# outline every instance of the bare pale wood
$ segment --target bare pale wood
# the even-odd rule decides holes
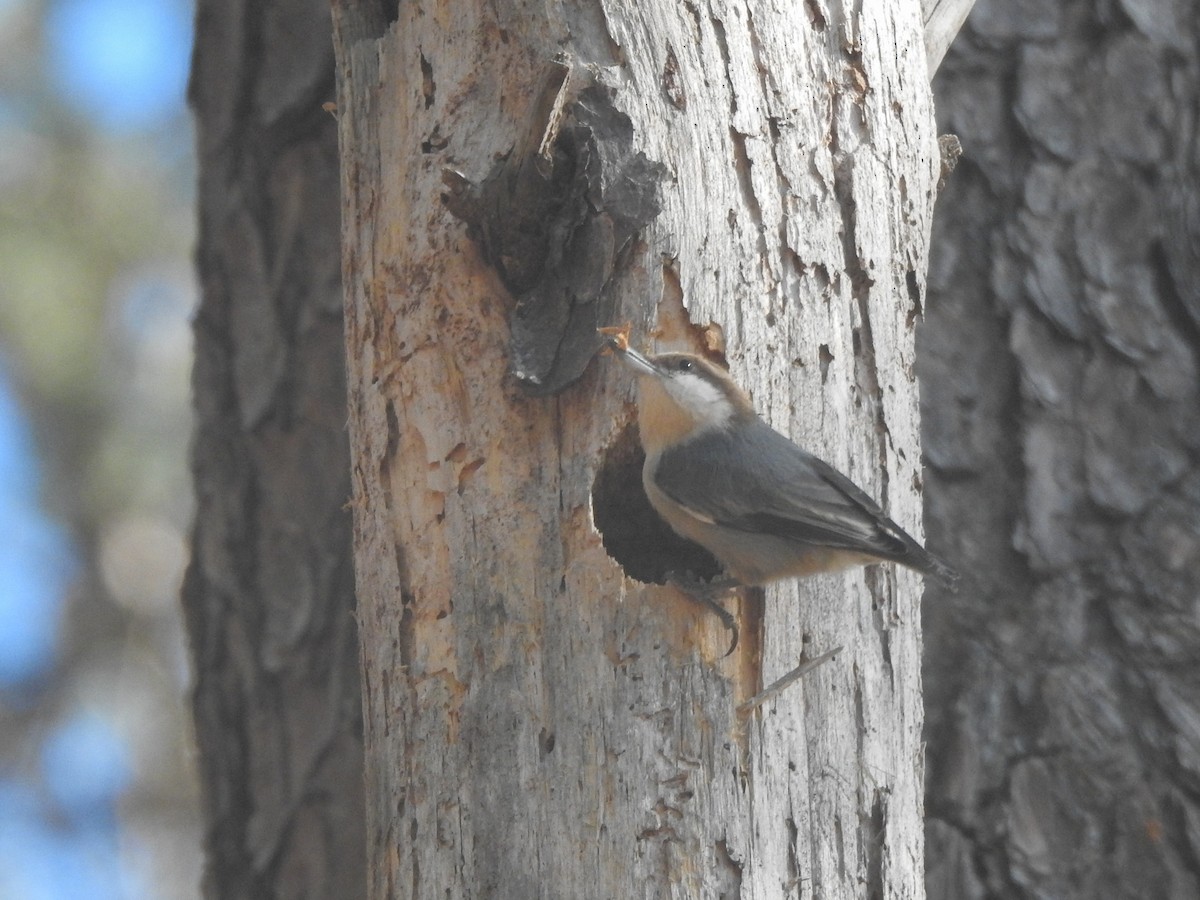
[[[976,0],[921,0],[925,25],[925,43],[929,78],[933,78],[951,44],[961,28],[974,5]]]
[[[631,424],[632,382],[612,361],[598,360],[575,386],[552,398],[530,399],[506,375],[509,297],[465,227],[442,206],[444,168],[478,183],[501,155],[530,144],[538,99],[555,55],[612,89],[640,150],[674,174],[662,187],[662,213],[644,232],[611,290],[638,343],[657,327],[660,349],[698,345],[693,325],[720,324],[732,369],[768,420],[860,482],[906,530],[919,535],[920,468],[913,355],[938,162],[919,5],[899,0],[867,4],[853,16],[821,0],[780,6],[583,2],[554,12],[501,2],[399,5],[399,20],[386,27],[354,7],[336,6],[356,552],[365,702],[369,846],[373,897],[641,898],[923,897],[919,577],[887,567],[773,588],[763,609],[743,598],[743,639],[730,657],[722,625],[671,590],[627,579],[595,530],[592,484],[605,453]],[[814,657],[840,646],[845,649],[745,718],[736,709],[793,667],[803,647]]]

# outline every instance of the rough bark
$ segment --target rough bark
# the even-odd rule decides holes
[[[194,711],[208,832],[205,894],[220,898],[311,897],[352,898],[365,895],[360,710],[349,521],[349,454],[346,436],[340,281],[336,122],[320,105],[334,96],[329,9],[321,2],[269,5],[207,0],[199,5],[191,97],[198,128],[200,232],[197,260],[203,296],[195,320],[196,362],[193,384],[197,422],[193,456],[197,501],[192,560],[183,594],[195,665]]]
[[[503,2],[340,4],[335,8],[357,574],[364,677],[368,841],[373,897],[922,897],[919,579],[884,567],[741,597],[742,643],[730,657],[718,622],[654,580],[681,560],[636,512],[638,491],[629,379],[603,359],[558,393],[536,397],[511,375],[510,322],[547,300],[546,283],[592,281],[572,308],[546,307],[569,337],[573,315],[635,322],[635,339],[659,328],[661,347],[724,341],[732,368],[769,420],[853,476],[918,534],[920,465],[912,334],[921,310],[927,239],[938,163],[918,4],[881,2],[853,12],[816,0],[790,11],[734,5],[582,3],[547,14],[543,6]],[[528,180],[562,71],[551,62],[560,53],[569,68],[566,129],[588,118],[606,174],[624,135],[654,173],[664,166],[656,217],[621,254],[622,187],[601,176],[564,234],[541,235],[540,216],[559,224],[564,203],[539,208]],[[739,718],[734,707],[811,652],[846,650],[754,714]],[[572,77],[599,89],[581,108]]]
[[[1194,3],[1007,3],[982,0],[935,82],[943,128],[959,135],[967,153],[939,206],[930,279],[930,315],[921,337],[931,536],[971,573],[972,584],[956,599],[928,597],[926,608],[929,731],[929,893],[932,898],[1179,898],[1200,896],[1200,634],[1194,610],[1200,591],[1200,324],[1196,134],[1200,73]]]

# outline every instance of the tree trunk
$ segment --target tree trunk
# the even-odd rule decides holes
[[[919,533],[920,470],[913,349],[938,164],[919,5],[894,1],[851,12],[822,1],[787,10],[589,2],[552,9],[505,1],[336,5],[354,528],[364,680],[368,845],[373,897],[923,897],[919,578],[885,567],[786,586],[736,601],[743,639],[728,657],[723,629],[674,590],[652,583],[689,562],[642,510],[629,379],[608,359],[588,365],[595,325],[633,320],[635,341],[724,351],[767,419],[855,478],[907,528]],[[758,709],[739,715],[737,707],[800,660],[840,646],[837,657]]]
[[[208,828],[205,893],[213,898],[358,897],[365,895],[361,730],[349,517],[344,507],[349,495],[340,291],[335,120],[319,107],[334,95],[329,10],[322,2],[288,6],[205,0],[199,5],[191,97],[198,127],[201,303],[196,315],[195,401],[197,425],[193,454],[197,501],[192,560],[183,595],[195,662],[194,712]]]
[[[967,152],[940,205],[931,275],[931,315],[922,336],[931,536],[970,572],[973,583],[956,598],[930,598],[927,609],[929,710],[929,891],[931,898],[1192,898],[1200,896],[1200,633],[1194,608],[1200,592],[1200,284],[1196,130],[1200,88],[1196,5],[1119,3],[1009,4],[984,0],[944,66],[936,86],[944,127],[959,134]]]

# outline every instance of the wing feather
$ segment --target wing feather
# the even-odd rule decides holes
[[[803,450],[757,418],[732,430],[711,431],[662,454],[655,471],[655,482],[672,500],[717,524],[747,532],[770,534],[812,545],[870,553],[885,558],[907,557],[914,548],[924,554],[915,541],[896,525],[868,495],[832,467]]]

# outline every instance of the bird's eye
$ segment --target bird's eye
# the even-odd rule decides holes
[[[691,360],[685,359],[681,359],[678,364],[678,369],[681,371],[689,371],[693,368],[693,364]]]

